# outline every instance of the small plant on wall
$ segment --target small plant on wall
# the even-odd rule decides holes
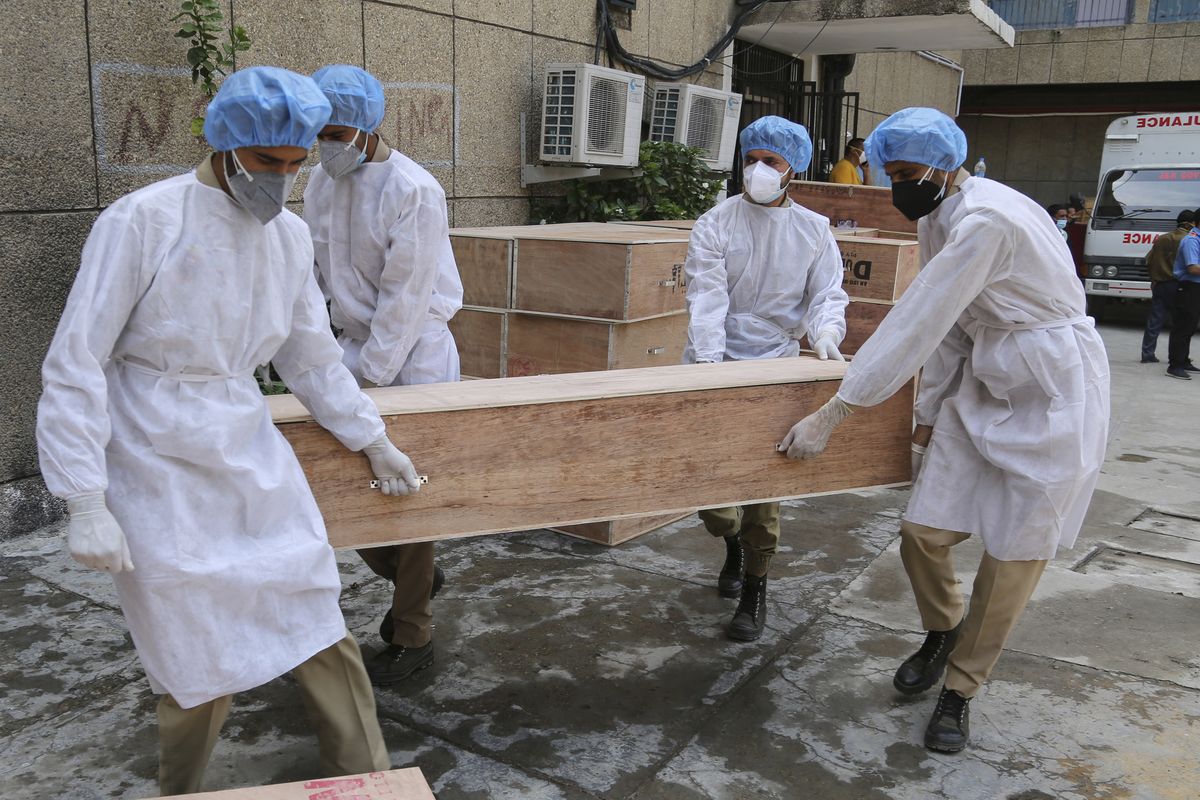
[[[193,83],[199,85],[205,97],[210,100],[216,95],[218,78],[234,68],[236,53],[248,51],[251,41],[244,27],[237,25],[226,26],[220,0],[185,0],[180,5],[180,13],[170,19],[181,24],[174,37],[186,40],[189,46],[186,55]],[[197,116],[192,120],[191,131],[194,136],[202,137],[204,116]]]
[[[565,195],[533,198],[532,217],[534,222],[554,222],[683,219],[694,219],[710,209],[723,183],[720,175],[709,170],[700,157],[701,150],[674,143],[646,141],[641,144],[639,159],[640,176],[606,181],[573,180],[566,183]]]

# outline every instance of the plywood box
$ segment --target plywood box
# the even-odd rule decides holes
[[[450,238],[455,260],[463,287],[463,305],[504,309],[511,306],[512,273],[514,243],[512,237],[482,235],[474,230],[456,229],[451,231]]]
[[[494,309],[480,309],[463,307],[448,323],[459,354],[462,375],[477,378],[497,378],[505,376],[505,344],[507,328],[507,316],[505,312]]]
[[[919,245],[915,242],[869,237],[835,237],[842,256],[844,269],[843,288],[852,298],[892,301],[898,300],[915,278],[919,270]]]
[[[418,767],[390,771],[249,788],[171,796],[191,800],[341,800],[434,800],[434,796]]]
[[[696,220],[648,220],[646,221],[625,221],[609,224],[617,224],[652,227],[656,227],[690,231],[694,226]]]
[[[520,234],[515,255],[513,309],[596,318],[615,321],[630,321],[681,311],[686,307],[684,269],[688,244],[688,232],[667,229],[609,224],[591,231],[557,234],[540,230]]]
[[[511,377],[671,365],[680,363],[686,340],[689,317],[685,312],[632,322],[610,322],[510,312],[508,316],[505,356],[506,375]]]
[[[854,226],[868,227],[916,233],[917,223],[909,220],[892,205],[890,189],[880,187],[859,185],[857,186],[805,181],[792,181],[788,187],[788,195],[795,202],[830,219],[831,223],[835,225],[842,221],[851,221]]]
[[[915,232],[908,232],[884,230],[878,230],[875,235],[881,238],[893,239],[907,241],[918,241],[918,234]]]
[[[335,547],[346,548],[555,527],[875,487],[900,485],[909,481],[913,397],[911,382],[888,402],[856,412],[839,427],[821,457],[792,462],[774,448],[797,420],[817,409],[837,391],[847,364],[807,358],[790,358],[367,389],[384,417],[389,437],[410,456],[429,483],[412,497],[388,497],[369,487],[372,475],[366,458],[348,450],[312,420],[294,395],[267,397],[272,413],[303,467]]]
[[[852,299],[845,310],[845,319],[847,330],[845,338],[839,346],[839,350],[843,355],[850,356],[858,352],[863,344],[876,330],[893,307],[894,302]],[[805,342],[803,346],[811,350],[811,343]]]
[[[613,546],[626,542],[686,517],[690,513],[673,513],[669,514],[613,520],[553,528],[554,531],[578,538],[609,546]]]

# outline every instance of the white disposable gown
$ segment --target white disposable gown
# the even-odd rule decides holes
[[[799,355],[799,339],[831,330],[839,344],[846,334],[844,315],[848,299],[842,286],[843,263],[826,218],[793,203],[778,207],[759,206],[736,194],[701,216],[692,230],[685,267],[690,322],[684,362],[759,359]]]
[[[1068,250],[1053,222],[1034,201],[993,180],[969,178],[918,225],[923,270],[852,361],[838,395],[852,405],[871,406],[891,396],[924,365],[916,410],[916,423],[934,426],[932,439],[905,515],[910,522],[982,536],[986,551],[999,560],[1051,559],[1059,546],[1071,548],[1080,528],[1104,458],[1109,411],[1109,376],[1105,349],[1091,319],[1085,316],[1085,297]]]
[[[393,149],[384,160],[364,162],[353,172],[335,181],[319,166],[315,168],[305,191],[304,217],[311,230],[320,285],[329,301],[332,323],[343,331],[338,341],[345,351],[345,362],[357,376],[377,385],[412,384],[454,381],[459,379],[459,357],[447,323],[462,306],[463,291],[449,240],[447,208],[443,190],[431,173]]]
[[[312,248],[304,222],[286,210],[264,227],[220,190],[203,184],[191,173],[153,184],[120,199],[99,216],[83,250],[81,266],[44,365],[44,390],[37,415],[42,473],[51,492],[63,498],[105,490],[107,504],[126,535],[135,570],[113,576],[133,640],[155,693],[169,692],[185,708],[260,685],[288,671],[345,636],[345,626],[339,606],[340,580],[324,525],[294,452],[273,424],[251,371],[269,361],[318,421],[351,450],[360,450],[385,432],[379,414],[343,365],[312,270]]]

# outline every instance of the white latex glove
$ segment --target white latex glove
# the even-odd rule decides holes
[[[814,349],[819,359],[823,360],[827,360],[831,359],[839,361],[845,361],[844,357],[839,351],[836,340],[836,334],[830,331],[825,331],[820,334],[814,344]]]
[[[911,446],[911,481],[915,483],[923,464],[923,460],[924,456],[927,451],[927,447],[913,443]]]
[[[785,452],[789,458],[797,459],[812,458],[822,453],[835,427],[855,410],[836,395],[818,410],[794,425],[784,439],[777,446],[778,451]]]
[[[119,524],[107,509],[103,492],[95,492],[68,499],[69,521],[67,543],[69,553],[78,562],[88,567],[114,573],[126,571],[133,571],[134,567],[125,536]]]
[[[410,459],[390,442],[385,434],[361,450],[367,456],[374,474],[380,482],[381,491],[386,495],[405,495],[417,492],[420,486],[419,477]]]

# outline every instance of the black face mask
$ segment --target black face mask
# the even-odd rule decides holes
[[[944,187],[925,178],[920,179],[892,183],[892,203],[909,221],[915,221],[933,212],[940,203],[944,197]]]

